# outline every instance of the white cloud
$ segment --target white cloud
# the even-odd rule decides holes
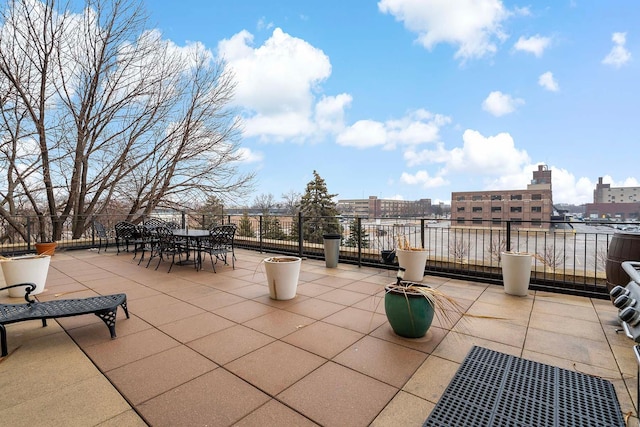
[[[554,201],[576,204],[593,203],[593,192],[595,188],[595,183],[591,182],[588,178],[582,177],[577,179],[574,175],[565,169],[553,167],[549,167],[552,172],[552,185]]]
[[[614,44],[611,50],[608,54],[602,61],[603,64],[615,66],[613,67],[617,68],[621,67],[631,60],[631,53],[625,48],[626,40],[626,33],[618,32],[612,34],[612,40]]]
[[[541,57],[543,54],[545,49],[550,45],[551,39],[547,37],[537,35],[528,38],[520,37],[516,43],[515,42],[514,48],[517,50],[528,52],[533,54],[537,57]]]
[[[387,133],[383,123],[370,120],[359,120],[352,125],[345,129],[338,135],[336,140],[339,145],[356,147],[357,148],[368,148],[376,146],[381,146],[387,143]]]
[[[531,178],[531,173],[536,167],[532,166],[527,152],[516,148],[512,137],[507,133],[486,137],[474,130],[466,130],[463,135],[463,146],[447,150],[442,143],[436,144],[435,148],[431,150],[416,151],[412,149],[407,150],[403,155],[408,167],[412,167],[429,164],[437,164],[441,166],[436,176],[430,176],[427,171],[419,171],[414,174],[402,173],[401,181],[407,184],[422,184],[426,189],[448,184],[447,177],[451,175],[469,174],[496,178],[488,184],[488,188],[502,189],[525,188]]]
[[[404,172],[401,176],[400,181],[405,184],[410,185],[419,185],[423,188],[433,188],[440,187],[450,184],[441,176],[430,176],[428,172],[424,171],[417,171],[414,175]]]
[[[500,0],[432,0],[428,1],[404,0],[379,0],[378,7],[381,12],[393,15],[398,21],[402,21],[407,29],[418,34],[418,42],[428,49],[432,49],[436,45],[440,43],[449,43],[459,47],[454,57],[463,60],[482,57],[496,52],[497,48],[495,43],[496,39],[503,41],[506,37],[501,28],[501,24],[509,15]]]
[[[492,175],[509,175],[517,172],[530,162],[529,156],[525,150],[518,150],[511,135],[507,133],[500,133],[494,136],[485,137],[480,132],[473,130],[466,130],[463,135],[463,148],[453,148],[446,168],[451,171],[462,171]]]
[[[518,106],[522,105],[525,103],[523,99],[517,98],[513,98],[511,95],[505,94],[499,91],[492,91],[482,103],[482,109],[497,117],[499,117],[514,112]]]
[[[331,64],[324,52],[301,39],[293,37],[276,27],[269,39],[257,48],[253,47],[253,35],[244,30],[227,39],[221,41],[218,46],[220,56],[224,58],[234,73],[237,84],[235,94],[234,103],[244,109],[244,136],[258,136],[264,140],[272,140],[318,138],[320,131],[330,130],[335,132],[342,127],[343,113],[340,109],[345,108],[351,103],[351,96],[344,94],[333,97],[325,96],[318,102],[316,98],[322,84],[331,74]],[[336,119],[337,123],[328,123],[332,119]]]
[[[632,177],[628,177],[622,181],[616,181],[609,175],[605,175],[601,178],[603,178],[603,184],[609,184],[613,187],[640,187],[640,183],[637,179]],[[595,188],[595,183],[593,187]]]
[[[344,110],[349,107],[352,101],[352,96],[344,93],[336,96],[326,96],[321,98],[317,103],[315,107],[315,120],[319,128],[334,133],[341,131],[344,127]]]
[[[236,151],[240,158],[239,161],[243,163],[252,163],[261,162],[264,157],[262,153],[256,152],[250,149],[245,147],[241,147]]]
[[[552,91],[554,92],[559,90],[559,86],[557,82],[554,77],[552,72],[546,72],[541,75],[540,75],[538,80],[538,84],[547,90]]]
[[[274,24],[271,22],[267,22],[265,17],[262,17],[258,20],[257,25],[257,29],[260,30],[264,30],[264,29],[268,30],[274,27]]]
[[[399,145],[404,146],[414,146],[426,143],[436,142],[439,137],[440,128],[452,121],[449,117],[431,113],[425,110],[421,109],[413,112],[400,119],[381,122],[370,120],[361,120],[346,128],[338,135],[336,140],[339,145],[350,146],[361,148],[365,148],[377,146],[382,146],[387,149],[392,149]]]

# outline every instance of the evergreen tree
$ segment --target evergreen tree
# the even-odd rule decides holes
[[[323,234],[328,233],[340,233],[340,225],[337,217],[339,213],[336,204],[333,199],[337,194],[329,194],[324,179],[323,180],[314,169],[314,179],[307,184],[305,193],[302,197],[300,203],[300,210],[304,216],[303,233],[304,239],[312,243],[323,243]]]
[[[256,237],[249,217],[247,211],[244,211],[239,223],[238,232],[238,236],[249,237]]]
[[[369,248],[369,235],[362,226],[362,222],[355,218],[350,222],[349,229],[349,237],[345,241],[345,246],[350,247],[357,247],[359,241],[362,248]],[[357,225],[360,224],[360,227]]]
[[[219,197],[215,196],[209,196],[207,200],[203,206],[196,211],[200,214],[196,222],[203,228],[207,228],[213,225],[218,225],[222,222],[224,211],[224,207],[222,201]]]
[[[263,224],[262,222],[263,230],[263,237],[269,239],[285,240],[286,236],[281,226],[280,221],[277,217],[269,215],[263,217]]]

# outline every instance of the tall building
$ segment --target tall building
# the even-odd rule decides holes
[[[421,199],[416,201],[412,201],[388,199],[380,199],[375,196],[371,196],[367,199],[348,199],[338,200],[337,205],[338,211],[343,215],[370,219],[379,218],[418,217],[428,216],[432,213],[431,199]]]
[[[585,215],[589,218],[593,219],[614,218],[622,220],[636,219],[640,218],[640,187],[613,187],[609,184],[603,184],[603,177],[599,177],[593,195],[593,203],[586,204],[585,211]]]
[[[533,178],[527,189],[515,190],[482,191],[468,192],[452,192],[451,201],[451,215],[452,225],[497,226],[508,220],[516,222],[522,222],[524,227],[548,227],[553,214],[552,187],[551,172],[546,165],[539,165],[537,171],[533,171]]]

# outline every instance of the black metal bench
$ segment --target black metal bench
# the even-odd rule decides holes
[[[112,339],[116,337],[115,325],[118,306],[122,306],[127,318],[129,318],[126,299],[126,294],[117,294],[76,299],[65,299],[40,302],[29,299],[30,295],[35,289],[36,285],[32,283],[23,283],[1,288],[3,290],[15,287],[26,286],[25,300],[28,304],[0,304],[0,328],[2,357],[8,355],[7,337],[5,325],[22,321],[42,319],[43,327],[47,325],[47,319],[66,317],[88,314],[94,314],[104,321],[109,329]]]

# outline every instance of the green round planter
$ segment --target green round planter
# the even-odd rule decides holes
[[[410,338],[419,338],[424,336],[431,325],[434,315],[434,309],[430,302],[421,294],[411,291],[403,292],[385,286],[385,312],[388,320],[394,332],[400,336]],[[419,283],[409,283],[414,286],[419,286],[428,287],[430,286]]]

